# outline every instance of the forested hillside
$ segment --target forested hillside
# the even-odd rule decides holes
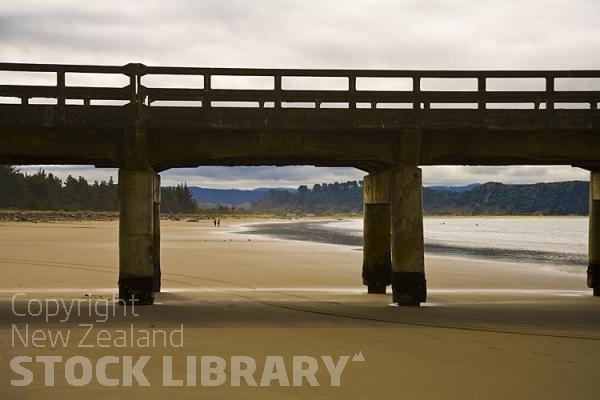
[[[588,215],[588,182],[570,181],[569,182],[543,183],[528,185],[507,185],[499,183],[489,183],[478,185],[467,191],[455,191],[440,189],[424,188],[423,195],[425,213],[436,215],[448,214],[469,215]],[[270,191],[262,198],[253,203],[253,209],[265,212],[288,213],[309,213],[313,214],[362,212],[362,191],[361,182],[352,182],[316,185],[311,189],[301,185],[296,193],[277,191]]]
[[[111,180],[90,183],[83,177],[76,178],[69,176],[64,181],[41,170],[31,175],[21,174],[14,166],[0,166],[0,209],[12,208],[26,210],[62,210],[75,211],[79,210],[100,211],[118,211],[118,185]],[[187,186],[183,184],[175,187],[161,187],[162,204],[161,209],[165,213],[192,212],[196,210],[196,204]]]
[[[568,182],[541,183],[526,185],[507,185],[500,183],[486,183],[466,192],[453,192],[425,189],[423,194],[426,213],[430,214],[493,215],[587,215],[589,206],[588,191],[588,182],[576,181],[566,181]]]
[[[352,181],[343,183],[321,184],[316,184],[310,189],[304,185],[300,186],[296,192],[277,190],[270,190],[261,198],[253,202],[251,209],[264,212],[283,213],[303,213],[318,214],[362,212],[362,182]]]

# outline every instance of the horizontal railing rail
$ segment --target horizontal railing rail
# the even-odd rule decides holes
[[[192,102],[199,108],[226,107],[262,107],[279,108],[294,107],[317,108],[377,108],[381,106],[418,109],[441,108],[472,108],[483,110],[499,105],[504,108],[521,108],[524,104],[536,109],[573,108],[597,109],[600,102],[600,70],[554,71],[503,71],[367,70],[211,68],[147,66],[140,64],[128,64],[124,66],[63,65],[47,64],[0,63],[0,103],[7,98],[19,99],[24,106],[34,99],[54,99],[59,106],[70,105],[77,99],[83,106],[93,106],[95,102],[125,104],[189,106]],[[22,78],[24,83],[9,82],[5,73],[21,74],[48,73],[55,77],[55,84],[31,84],[32,77]],[[125,76],[129,84],[101,86],[96,83],[100,76],[108,74]],[[172,79],[195,77],[203,84],[199,87],[177,87],[172,83]],[[67,84],[66,78],[78,74],[92,75],[90,84]],[[255,78],[262,78],[261,85],[250,83]],[[160,85],[148,83],[152,78],[159,79]],[[227,82],[215,85],[214,79]],[[320,82],[309,82],[316,77]],[[535,85],[534,90],[524,85]],[[402,88],[394,87],[402,83]]]

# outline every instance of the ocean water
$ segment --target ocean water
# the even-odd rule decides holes
[[[424,219],[425,252],[429,254],[503,261],[554,267],[573,272],[584,272],[587,264],[588,217],[430,217]],[[361,247],[363,228],[361,219],[350,219],[345,220],[252,225],[246,233],[266,234],[275,237],[296,240],[305,240]]]
[[[424,219],[424,232],[426,252],[433,253],[489,259],[495,259],[521,263],[544,264],[567,267],[583,268],[587,266],[588,217],[432,217]],[[322,226],[356,236],[362,236],[362,220],[347,220],[327,223]]]

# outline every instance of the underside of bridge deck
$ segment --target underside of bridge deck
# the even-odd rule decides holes
[[[329,110],[283,109],[277,110],[211,109],[207,111],[183,109],[164,110],[159,107],[143,107],[136,112],[128,107],[34,106],[0,105],[0,162],[18,164],[88,164],[117,167],[127,163],[125,136],[128,130],[136,126],[145,128],[148,163],[156,170],[203,165],[288,165],[351,166],[372,172],[380,172],[402,162],[407,150],[419,165],[478,165],[537,164],[596,165],[600,163],[600,112],[594,110],[525,110],[488,110],[483,113],[477,110]],[[410,146],[405,145],[410,135]]]

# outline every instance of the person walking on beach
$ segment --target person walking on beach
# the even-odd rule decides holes
[[[213,219],[213,223],[216,228],[217,225],[217,221],[214,217]]]
[[[220,227],[220,218],[217,218],[216,223],[217,223],[217,227]]]

